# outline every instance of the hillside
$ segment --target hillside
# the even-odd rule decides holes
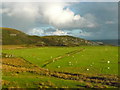
[[[5,45],[13,45],[28,44],[26,45],[32,44],[38,46],[73,46],[88,45],[97,45],[97,43],[94,43],[94,42],[79,38],[71,36],[42,36],[44,37],[36,36],[31,36],[24,33],[18,30],[9,28],[2,28],[4,27],[0,28],[2,31],[2,44]]]
[[[8,28],[1,28],[2,30],[2,44],[5,45],[9,45],[16,44],[14,45],[19,44],[23,44],[28,43],[29,40],[28,35],[20,31],[14,29]]]

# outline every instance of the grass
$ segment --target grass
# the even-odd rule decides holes
[[[10,76],[3,76],[3,79],[6,80],[12,84],[4,85],[3,84],[3,88],[11,87],[15,87],[17,86],[23,88],[35,88],[42,87],[40,88],[44,87],[51,88],[56,88],[54,87],[59,88],[64,87],[75,88],[79,88],[85,86],[84,83],[82,84],[78,81],[65,80],[57,78],[45,76],[42,76],[34,74],[26,73],[22,73],[20,76],[20,74],[17,76],[12,77]]]
[[[86,73],[91,73],[96,74],[94,73],[105,74],[118,74],[118,49],[117,47],[107,46],[103,46],[105,47],[101,46],[101,47],[94,46],[88,47],[88,46],[83,48],[85,48],[82,52],[76,53],[78,54],[68,56],[50,64],[45,68],[47,68],[51,70],[61,71],[75,73],[81,73],[79,72]],[[57,67],[60,66],[60,68]],[[109,62],[111,63],[108,63]],[[88,69],[90,70],[87,70]]]
[[[56,61],[51,63],[44,68],[46,68],[54,71],[54,70],[58,71],[62,71],[74,73],[90,73],[107,74],[118,74],[118,47],[110,46],[82,46],[80,47],[50,47],[32,48],[19,49],[9,50],[3,50],[3,53],[6,53],[15,55],[17,57],[21,57],[28,61],[41,67],[42,67],[42,65],[46,63],[46,62],[50,60],[54,60],[54,58],[61,56],[65,57],[59,59]],[[69,51],[70,52],[77,50],[82,49],[84,48],[84,50],[71,55],[69,55]],[[67,56],[65,56],[66,54],[67,53]],[[57,67],[60,66],[60,68]],[[109,61],[110,63],[107,62]],[[90,70],[87,70],[88,69]]]
[[[117,77],[118,71],[118,47],[112,46],[82,46],[80,47],[42,47],[36,48],[38,47],[30,48],[14,48],[10,49],[5,47],[5,49],[1,52],[6,53],[3,57],[2,63],[3,69],[3,83],[2,81],[3,88],[63,88],[61,87],[68,88],[116,88],[118,83],[117,81],[118,79],[118,75]],[[13,55],[13,57],[6,57],[6,55]],[[47,66],[42,67],[46,62],[47,62]],[[107,62],[109,61],[110,63]]]
[[[68,52],[75,50],[77,49],[75,48],[68,48],[62,47],[64,48],[60,47],[42,47],[40,48],[31,48],[21,49],[7,50],[3,50],[3,53],[6,53],[15,55],[17,57],[22,57],[27,60],[31,62],[40,66],[42,66],[44,62],[52,58],[54,58],[58,56],[63,55]]]

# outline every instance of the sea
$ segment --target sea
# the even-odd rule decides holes
[[[104,44],[109,45],[120,46],[120,38],[119,40],[117,39],[110,39],[108,40],[92,40],[90,41],[98,42],[102,42]]]

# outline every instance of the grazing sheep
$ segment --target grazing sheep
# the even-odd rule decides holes
[[[86,70],[89,71],[89,69]]]
[[[110,63],[110,61],[107,61],[107,63]]]
[[[70,61],[69,64],[71,63]]]
[[[60,68],[60,66],[57,67]]]
[[[7,57],[8,57],[8,55],[4,56]]]

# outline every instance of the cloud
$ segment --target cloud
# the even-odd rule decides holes
[[[36,6],[31,4],[32,3],[21,3],[23,2],[19,3],[14,3],[15,2],[11,3],[3,3],[2,12],[3,26],[13,28],[24,31],[24,32],[28,32],[29,30],[35,26],[35,24],[37,16],[39,16],[38,13],[39,15],[38,10],[39,10],[37,6],[36,8]]]
[[[116,38],[118,29],[117,28],[117,22],[118,18],[117,17],[118,7],[118,3],[94,3],[83,3],[75,2],[77,3],[61,2],[56,2],[52,3],[48,2],[41,2],[37,3],[29,2],[19,2],[21,3],[9,2],[4,3],[6,2],[2,3],[2,9],[0,6],[0,14],[2,14],[2,20],[3,18],[2,24],[4,27],[8,27],[17,29],[22,31],[26,33],[43,36],[44,35],[54,35],[52,34],[61,35],[65,35],[67,34],[75,36],[82,37],[89,39],[97,39],[102,38],[100,39],[107,38]],[[82,33],[78,33],[80,32],[81,29],[82,31]],[[114,31],[114,35],[113,33]]]
[[[14,3],[3,3],[2,13],[7,15],[13,18],[13,17],[25,19],[26,17],[26,19],[31,18],[31,20],[34,20],[39,13],[38,12],[39,8],[38,10],[38,7],[33,4],[32,6],[32,3],[18,3],[12,2]]]
[[[57,29],[56,30],[52,29],[50,31],[50,27],[48,30],[44,30],[39,28],[34,28],[29,32],[27,33],[31,35],[45,36],[48,35],[46,36],[53,35],[68,35],[68,33],[64,31]]]
[[[93,17],[95,17],[91,15],[93,14],[89,15],[84,16],[86,17],[83,16],[83,18],[80,14],[76,14],[67,7],[69,4],[62,3],[58,4],[59,3],[53,3],[55,4],[51,4],[44,8],[43,6],[44,11],[43,14],[46,19],[46,22],[47,20],[49,24],[52,25],[57,28],[62,29],[77,28],[93,28],[97,26],[97,23],[95,22]],[[90,20],[91,16],[93,19],[94,20]],[[68,8],[65,8],[66,7]]]
[[[22,3],[22,2],[20,3],[3,3],[2,14],[4,15],[3,18],[3,26],[9,26],[24,30],[25,27],[25,32],[28,32],[31,28],[35,27],[36,23],[40,26],[41,25],[43,24],[50,25],[56,28],[63,29],[80,28],[92,28],[96,27],[97,24],[96,23],[94,20],[90,20],[91,17],[95,17],[91,15],[87,16],[81,16],[80,14],[76,14],[71,10],[70,10],[69,6],[72,4],[67,2],[53,3],[24,3],[26,2]],[[6,17],[8,20],[4,20]],[[12,22],[13,25],[11,25],[11,21]],[[8,21],[9,19],[10,21]]]
[[[30,30],[30,32],[28,32],[28,34],[33,35],[43,36],[44,34],[44,30],[36,28],[32,28],[34,29]]]
[[[51,34],[56,35],[68,35],[67,32],[65,32],[61,30],[56,29],[56,31]]]
[[[118,2],[120,0],[16,0],[18,1],[14,0],[4,0],[1,2]]]

